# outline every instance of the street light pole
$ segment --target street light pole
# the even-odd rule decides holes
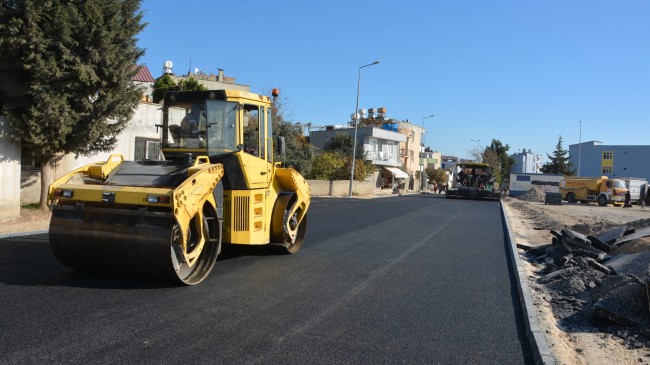
[[[431,115],[424,117],[422,120],[423,137],[422,141],[423,147],[424,145],[424,138],[425,130],[424,125],[425,119],[434,117],[436,115],[432,114]]]
[[[359,67],[358,74],[358,85],[357,90],[356,103],[354,117],[354,138],[352,142],[353,144],[353,148],[351,168],[349,188],[349,197],[352,197],[352,192],[354,176],[356,151],[357,137],[358,118],[359,119],[358,113],[359,103],[360,85],[361,69],[370,66],[375,65],[381,62],[378,60],[372,63]]]
[[[425,166],[422,160],[421,159],[422,163],[420,164],[421,170],[420,168],[421,174],[421,190],[426,190],[425,174],[424,167]],[[434,113],[430,115],[422,118],[422,147],[425,147],[424,136],[425,138],[425,130],[424,125],[425,119],[434,117]]]

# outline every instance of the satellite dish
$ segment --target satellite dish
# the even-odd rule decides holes
[[[195,68],[194,70],[194,74],[199,74],[199,70],[200,72],[199,68]]]
[[[173,66],[173,64],[171,60],[167,60],[166,62],[165,60],[164,67],[167,68],[172,68]]]

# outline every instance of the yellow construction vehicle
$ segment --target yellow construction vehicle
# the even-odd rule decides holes
[[[624,181],[620,179],[613,179],[606,176],[596,177],[582,177],[564,176],[560,182],[560,191],[562,198],[570,203],[574,203],[578,201],[585,203],[590,202],[596,202],[601,206],[605,206],[611,203],[615,204],[624,202],[626,194],[628,190]]]
[[[222,243],[249,245],[279,244],[287,253],[296,253],[303,244],[310,201],[310,187],[297,171],[274,160],[275,149],[272,136],[271,101],[269,97],[242,91],[226,90],[169,92],[164,96],[161,148],[166,160],[125,161],[121,155],[112,155],[108,160],[81,167],[56,180],[49,188],[49,205],[52,211],[49,238],[54,255],[65,265],[76,269],[107,270],[143,274],[190,285],[197,284],[206,278],[215,265]],[[277,143],[279,153],[284,144]]]

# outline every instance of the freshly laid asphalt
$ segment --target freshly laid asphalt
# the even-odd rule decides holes
[[[226,248],[209,278],[196,287],[174,287],[158,282],[103,273],[78,273],[59,264],[50,252],[47,234],[0,239],[0,364],[49,363],[136,363],[319,364],[532,364],[515,276],[509,262],[507,232],[502,222],[500,202],[445,199],[434,195],[415,195],[383,199],[313,199],[308,218],[308,231],[303,249],[294,255],[281,255],[269,248]]]

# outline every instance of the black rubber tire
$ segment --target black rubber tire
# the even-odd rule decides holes
[[[604,195],[600,195],[599,197],[598,195],[597,201],[600,206],[607,206],[608,204],[608,200],[606,196]]]
[[[576,203],[575,193],[569,192],[568,194],[567,192],[566,198],[567,202],[572,203]]]

